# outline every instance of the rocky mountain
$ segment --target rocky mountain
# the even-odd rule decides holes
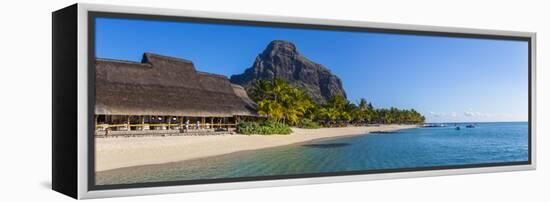
[[[231,82],[237,84],[241,85],[248,90],[253,82],[260,79],[269,80],[276,78],[282,79],[288,82],[293,86],[304,90],[307,94],[311,96],[315,102],[322,104],[326,103],[331,97],[338,95],[345,97],[347,96],[342,86],[342,82],[337,76],[333,74],[325,67],[308,59],[299,52],[294,44],[288,41],[276,40],[269,43],[266,49],[256,57],[252,67],[246,69],[244,73],[231,76]]]

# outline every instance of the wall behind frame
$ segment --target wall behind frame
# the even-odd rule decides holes
[[[151,1],[139,0],[124,0],[115,2],[123,5],[162,7],[181,9],[203,10],[310,17],[335,18],[346,20],[360,20],[385,22],[527,31],[537,31],[538,119],[537,137],[538,159],[537,171],[453,176],[331,184],[194,193],[106,199],[98,201],[218,201],[256,201],[270,202],[293,201],[361,201],[366,200],[383,201],[544,201],[548,199],[547,187],[550,187],[550,172],[548,138],[549,109],[545,103],[550,103],[550,73],[546,67],[550,64],[545,56],[550,55],[550,28],[546,19],[550,18],[545,2],[528,0],[515,3],[500,1],[478,1],[468,0],[449,2],[431,0],[370,2],[346,0],[318,2],[288,0],[270,1],[248,1],[244,0],[226,1],[200,0],[188,1],[166,0]],[[0,82],[4,115],[0,116],[1,123],[9,123],[9,127],[4,127],[2,133],[5,137],[0,143],[0,154],[2,158],[1,186],[3,193],[0,197],[2,201],[30,200],[53,201],[73,201],[50,190],[51,182],[51,69],[51,11],[70,5],[75,1],[60,0],[51,2],[43,1],[15,1],[5,5],[0,19],[5,27],[0,40],[3,47],[0,51],[5,55]],[[30,114],[41,120],[32,125],[37,129],[32,132],[20,129],[28,126],[24,121]],[[106,0],[84,1],[98,3],[114,3]]]

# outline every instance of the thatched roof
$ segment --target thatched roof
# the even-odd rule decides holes
[[[192,62],[177,58],[145,53],[141,63],[106,59],[96,59],[96,96],[95,113],[110,115],[155,115],[178,116],[213,117],[230,117],[235,115],[248,116],[257,116],[255,103],[251,101],[241,87],[233,84],[225,76],[196,71]]]
[[[254,113],[257,114],[257,105],[253,100],[249,98],[247,93],[245,89],[241,86],[236,84],[231,84],[233,89],[233,90],[237,96],[241,98],[244,103],[245,103],[247,108],[253,110]]]

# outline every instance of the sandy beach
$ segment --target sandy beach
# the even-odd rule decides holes
[[[416,125],[382,125],[378,126],[334,128],[306,129],[293,128],[293,133],[289,135],[232,135],[210,136],[178,136],[156,137],[132,137],[110,138],[96,138],[96,151],[95,155],[96,161],[96,171],[102,171],[124,167],[168,163],[227,154],[235,152],[250,150],[254,150],[305,142],[318,139],[333,138],[348,136],[369,134],[369,132],[380,131],[391,131],[419,127]]]

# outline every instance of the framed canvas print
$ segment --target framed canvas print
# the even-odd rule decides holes
[[[334,182],[526,170],[535,169],[535,33],[316,19],[84,4],[76,4],[53,13],[53,189],[75,198],[90,198]]]

